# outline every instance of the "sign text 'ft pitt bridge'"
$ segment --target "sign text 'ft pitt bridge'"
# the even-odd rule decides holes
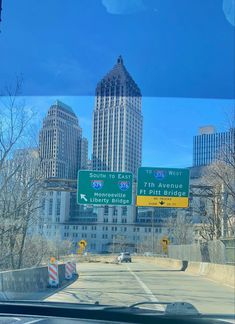
[[[187,208],[189,203],[189,169],[158,168],[142,167],[138,169],[136,206],[162,207],[171,208]],[[132,205],[132,186],[133,178],[132,173],[128,172],[85,171],[79,171],[78,180],[78,190],[77,201],[79,204],[94,205]]]

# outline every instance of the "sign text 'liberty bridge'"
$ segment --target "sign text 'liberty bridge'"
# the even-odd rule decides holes
[[[95,171],[85,171],[81,170],[78,175],[77,198],[78,204],[95,205],[132,205],[132,184],[133,178],[132,173],[128,172],[117,172]]]

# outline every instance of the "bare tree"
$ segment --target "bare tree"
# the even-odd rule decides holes
[[[29,144],[29,130],[34,116],[31,111],[19,97],[22,82],[18,79],[14,90],[6,86],[5,95],[1,97],[0,116],[0,264],[1,268],[20,268],[26,264],[28,259],[29,248],[32,244],[30,230],[37,220],[38,214],[38,209],[40,208],[39,197],[43,184],[39,166],[39,157],[37,148],[33,149],[25,148],[26,143]],[[37,254],[36,250],[33,251]]]
[[[168,234],[171,239],[172,243],[177,244],[188,244],[192,243],[193,235],[193,223],[192,218],[183,211],[179,212],[178,211],[177,217],[171,217],[168,222],[167,224],[168,230]]]
[[[232,141],[224,144],[218,153],[215,162],[205,168],[205,170],[200,183],[204,185],[209,185],[213,187],[214,195],[203,200],[199,200],[198,204],[194,204],[194,212],[202,216],[200,217],[201,223],[201,229],[200,234],[203,239],[208,240],[219,239],[223,236],[228,236],[228,227],[230,231],[230,235],[235,235],[235,225],[234,221],[235,215],[235,133],[234,135],[235,129],[231,129]]]
[[[154,233],[154,241],[153,239],[153,235],[150,233],[148,233],[145,237],[145,239],[137,243],[136,246],[137,253],[143,254],[148,253],[149,255],[154,254],[162,254],[162,249],[160,243],[160,237],[159,235]]]
[[[119,233],[115,235],[114,236],[112,241],[111,250],[112,248],[112,253],[115,253],[128,251],[129,247],[130,249],[130,244],[126,236],[120,233]]]

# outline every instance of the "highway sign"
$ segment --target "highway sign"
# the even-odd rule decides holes
[[[78,174],[77,199],[78,204],[99,205],[132,205],[132,173],[128,172],[117,172],[95,171],[87,171],[81,170]]]
[[[185,169],[163,168],[142,167],[138,169],[138,178],[137,191],[136,206],[145,206],[173,208],[187,208],[189,203],[189,170]]]

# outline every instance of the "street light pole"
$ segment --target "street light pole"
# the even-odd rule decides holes
[[[222,208],[222,237],[225,238],[227,237],[228,231],[228,222],[226,206],[227,206],[227,193],[226,193],[224,188],[224,184],[222,182],[221,188],[221,192]]]

